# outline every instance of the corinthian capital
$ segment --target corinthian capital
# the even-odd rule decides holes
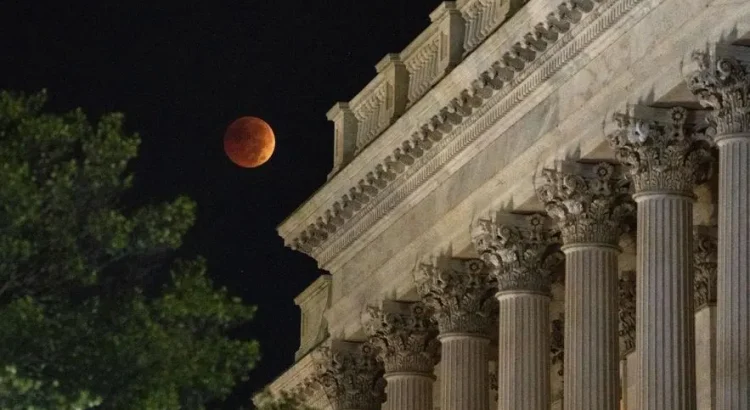
[[[476,249],[490,269],[490,273],[496,278],[499,291],[528,291],[549,294],[550,280],[554,267],[564,259],[559,250],[559,232],[553,228],[546,217],[541,215],[498,214],[494,220],[480,220],[473,236],[473,241]]]
[[[334,410],[360,409],[365,410],[379,410],[385,399],[385,381],[382,377],[383,373],[383,368],[376,358],[376,353],[374,348],[369,344],[334,340],[329,347],[322,347],[314,352],[314,358],[316,362],[319,382],[323,390],[331,403]]]
[[[688,77],[688,86],[692,93],[698,97],[702,105],[713,109],[711,117],[717,129],[717,140],[735,134],[750,133],[750,70],[734,57],[722,57],[712,56],[704,52],[695,52],[692,57],[699,69]]]
[[[714,228],[703,226],[698,226],[695,228],[694,247],[694,264],[695,276],[694,285],[696,310],[716,303],[717,299],[717,254],[718,250],[716,233]]]
[[[637,106],[634,116],[619,113],[614,116],[619,128],[616,132],[608,135],[608,139],[616,154],[617,159],[627,167],[627,175],[632,182],[636,194],[649,192],[674,193],[691,196],[695,185],[704,182],[710,177],[713,161],[710,149],[712,144],[702,128],[687,123],[690,116],[691,122],[701,115],[681,107],[675,107],[668,110]]]
[[[419,302],[406,302],[384,301],[382,308],[368,307],[365,327],[370,337],[370,343],[377,348],[378,357],[384,364],[386,373],[403,372],[414,372],[432,374],[435,365],[439,359],[439,343],[435,338],[438,334],[437,327],[427,307]]]
[[[619,282],[619,334],[621,342],[621,355],[624,356],[631,352],[635,349],[636,310],[636,280],[634,271],[623,272]]]
[[[560,226],[564,245],[583,244],[603,244],[616,246],[621,234],[628,229],[627,221],[633,214],[635,206],[629,193],[629,184],[615,166],[609,163],[589,164],[570,162],[563,162],[559,170],[544,169],[541,176],[541,184],[537,189],[537,195],[544,205],[547,212]]]
[[[424,304],[433,310],[441,334],[458,333],[472,334],[489,337],[496,315],[497,302],[494,297],[495,285],[482,261],[478,259],[463,259],[453,258],[439,266],[422,264],[419,268],[421,275],[417,280],[417,289],[421,296]]]

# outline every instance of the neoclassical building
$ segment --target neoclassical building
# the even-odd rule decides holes
[[[319,278],[295,299],[301,310],[301,336],[295,364],[270,384],[271,391],[297,393],[316,408],[342,410],[550,410],[686,410],[699,409],[750,410],[750,0],[460,0],[437,4],[428,27],[400,53],[387,54],[377,65],[375,78],[350,101],[337,103],[326,113],[334,128],[334,164],[327,182],[277,228],[287,246],[311,256],[329,274]]]

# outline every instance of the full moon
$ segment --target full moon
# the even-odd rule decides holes
[[[270,158],[274,151],[275,145],[275,139],[273,131],[269,125],[261,119],[255,117],[247,116],[239,118],[230,124],[225,133],[224,138],[224,148],[225,152],[232,162],[241,167],[248,168],[255,168],[265,163]]]

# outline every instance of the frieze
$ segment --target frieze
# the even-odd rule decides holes
[[[482,261],[478,259],[461,259],[453,258],[444,266],[421,264],[418,269],[417,289],[421,296],[423,303],[432,309],[441,334],[459,333],[474,334],[489,338],[493,328],[493,324],[497,314],[497,302],[494,296],[496,286]]]
[[[627,169],[626,173],[633,185],[636,194],[652,192],[666,192],[692,196],[695,185],[705,182],[711,176],[713,161],[711,150],[712,143],[705,127],[688,124],[688,110],[682,107],[674,107],[668,110],[668,121],[658,121],[640,118],[635,114],[618,113],[613,116],[619,129],[607,136],[617,158]]]
[[[553,270],[564,258],[559,249],[560,242],[559,231],[552,226],[546,216],[539,214],[526,215],[514,214],[499,214],[492,220],[480,220],[474,230],[472,237],[476,250],[488,266],[491,274],[495,277],[499,292],[518,291],[528,291],[549,294]]]
[[[622,233],[627,231],[631,225],[627,222],[634,216],[635,207],[630,194],[630,185],[614,165],[607,163],[587,164],[563,162],[560,170],[552,169],[543,169],[541,176],[541,183],[537,189],[537,193],[547,212],[560,226],[564,245],[585,244],[600,244],[616,246]]]
[[[516,106],[518,102],[527,96],[618,21],[643,0],[604,0],[600,2],[582,1],[552,14],[503,54],[466,89],[433,116],[428,122],[423,124],[388,157],[371,171],[311,224],[298,237],[286,238],[288,246],[308,254],[324,265],[333,259],[340,251],[358,238],[433,175],[445,164],[473,142],[488,128]],[[472,113],[476,114],[469,122],[465,118]],[[590,5],[593,12],[586,12]]]

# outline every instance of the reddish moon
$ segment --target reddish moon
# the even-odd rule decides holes
[[[272,156],[275,146],[275,137],[272,129],[266,122],[259,118],[247,116],[239,118],[230,124],[225,133],[224,138],[224,148],[225,152],[232,162],[241,167],[248,168],[255,168],[265,163]]]

